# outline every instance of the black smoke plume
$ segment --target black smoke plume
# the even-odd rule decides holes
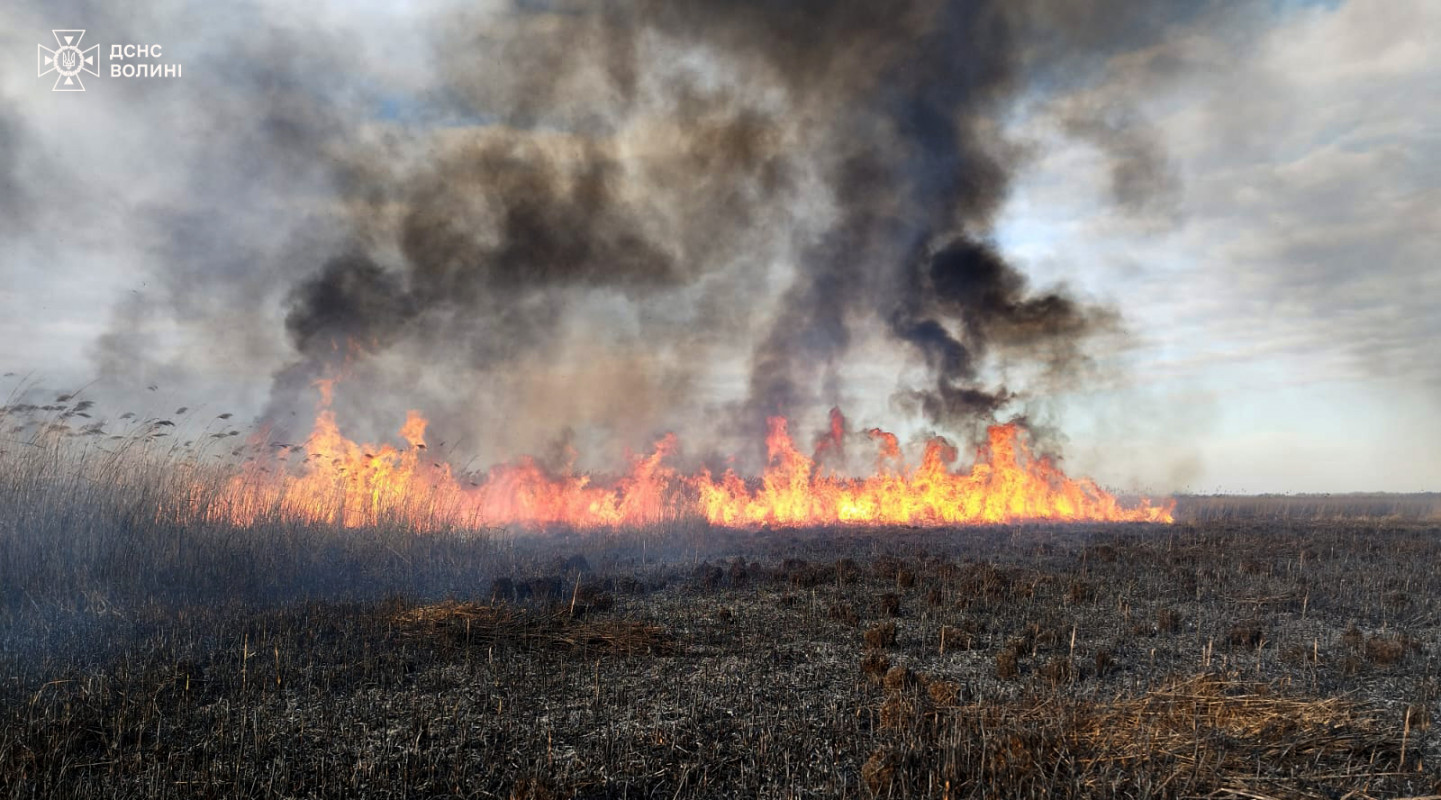
[[[503,12],[445,11],[427,29],[428,57],[394,120],[376,112],[340,43],[317,39],[298,49],[280,32],[270,46],[251,44],[228,56],[267,55],[219,108],[239,125],[218,131],[215,148],[244,149],[271,188],[321,197],[278,247],[254,256],[256,278],[209,287],[222,296],[241,284],[254,321],[281,321],[291,356],[274,374],[267,418],[305,407],[311,382],[343,372],[362,389],[349,401],[356,416],[395,419],[398,404],[423,408],[444,428],[496,446],[491,456],[543,448],[539,433],[567,427],[640,448],[659,430],[729,420],[728,433],[752,441],[768,414],[816,415],[847,397],[846,367],[860,346],[888,348],[898,368],[893,397],[939,427],[957,427],[998,414],[1029,389],[999,381],[992,361],[1035,365],[1061,379],[1085,363],[1087,338],[1119,327],[1118,316],[1054,290],[1034,291],[991,241],[991,228],[1022,152],[1005,140],[1003,119],[1016,97],[1040,81],[1056,87],[1102,70],[1107,53],[1159,37],[1167,21],[1146,3],[1016,0],[638,0],[598,3],[522,2]],[[198,243],[168,257],[179,276],[214,257]]]

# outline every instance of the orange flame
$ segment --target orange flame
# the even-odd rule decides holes
[[[268,463],[254,462],[233,478],[209,512],[212,517],[245,526],[267,518],[355,527],[392,524],[419,530],[492,525],[565,526],[584,529],[696,519],[727,527],[897,524],[927,526],[1042,521],[1172,522],[1173,502],[1127,507],[1089,479],[1069,479],[1051,459],[1033,454],[1018,423],[994,425],[969,471],[951,469],[958,456],[955,448],[938,437],[927,444],[920,465],[908,469],[895,435],[876,429],[865,431],[878,447],[874,473],[859,479],[832,474],[824,464],[843,455],[844,418],[834,410],[829,431],[819,438],[813,457],[798,451],[783,417],[769,419],[768,463],[759,479],[749,481],[730,470],[717,479],[708,472],[684,476],[666,463],[679,446],[675,435],[664,436],[649,455],[632,458],[626,475],[604,486],[569,470],[552,475],[529,457],[495,467],[475,481],[456,478],[448,464],[425,456],[425,418],[411,410],[399,434],[409,447],[360,445],[342,436],[329,405],[331,386],[322,384],[322,404],[299,466],[285,459],[298,451],[287,444]]]
[[[987,440],[970,472],[953,472],[949,466],[957,457],[956,449],[938,438],[927,444],[920,467],[907,471],[901,463],[898,443],[894,435],[875,429],[867,432],[881,444],[875,475],[857,480],[816,475],[815,462],[795,449],[784,418],[771,418],[768,442],[769,463],[755,492],[750,491],[743,480],[729,471],[718,484],[705,475],[698,480],[704,516],[713,523],[727,525],[815,525],[845,523],[923,525],[944,525],[1030,521],[1127,521],[1172,522],[1171,506],[1155,506],[1147,502],[1129,510],[1089,479],[1070,480],[1051,460],[1033,455],[1021,437],[1021,428],[1014,423],[989,427]]]

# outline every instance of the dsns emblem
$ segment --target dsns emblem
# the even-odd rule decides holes
[[[82,51],[80,45],[86,30],[52,30],[58,47],[53,51],[43,45],[38,45],[37,62],[38,77],[42,77],[52,72],[58,73],[52,91],[67,91],[84,92],[85,88],[81,80],[81,73],[88,73],[94,76],[99,76],[97,60],[98,44]]]

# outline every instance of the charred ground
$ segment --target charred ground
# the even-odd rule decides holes
[[[6,796],[302,796],[541,797],[814,796],[1341,797],[1422,795],[1440,792],[1437,665],[1440,527],[1422,517],[1284,518],[1254,506],[1194,500],[1189,520],[1172,526],[1039,526],[925,530],[727,531],[697,528],[538,537],[501,532],[467,537],[302,529],[246,540],[246,531],[153,531],[132,542],[137,570],[147,552],[171,563],[169,577],[53,574],[46,585],[7,578],[0,781]],[[6,570],[27,564],[11,535]]]

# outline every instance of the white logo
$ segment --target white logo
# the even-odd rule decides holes
[[[82,51],[79,46],[86,30],[52,30],[58,46],[54,51],[37,44],[37,77],[42,77],[53,71],[58,75],[52,91],[69,91],[82,92],[86,90],[81,80],[81,73],[87,73],[99,77],[97,58],[98,44]]]

